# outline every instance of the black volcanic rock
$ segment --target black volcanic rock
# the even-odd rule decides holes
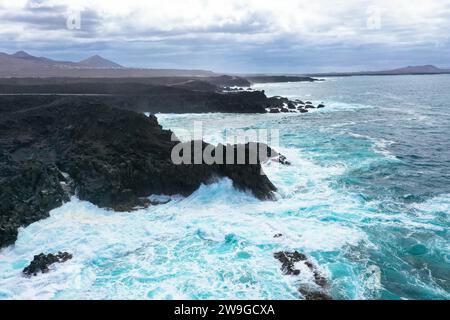
[[[251,84],[247,79],[240,77],[225,75],[221,75],[223,76],[214,77],[210,77],[206,79],[209,82],[216,85],[221,86],[226,86],[230,87],[234,86],[245,87],[249,87]]]
[[[277,158],[276,157],[276,161],[277,161],[282,164],[285,165],[291,165],[290,161],[288,161],[286,157],[283,155],[279,154]]]
[[[275,238],[279,238],[283,236],[281,233],[278,233],[273,236]]]
[[[31,107],[22,106],[18,111],[2,112],[0,120],[0,247],[14,243],[19,226],[25,226],[48,216],[49,211],[59,206],[75,193],[81,199],[90,201],[98,206],[118,210],[131,210],[135,207],[149,204],[146,197],[152,194],[176,194],[189,195],[203,183],[211,182],[220,177],[229,177],[236,188],[250,191],[259,199],[271,199],[275,187],[261,171],[260,162],[265,160],[267,156],[259,157],[257,163],[244,165],[232,164],[188,164],[175,165],[171,159],[172,149],[179,141],[172,141],[172,132],[161,128],[155,117],[109,107],[101,104],[80,100],[62,99],[38,106],[30,102]],[[243,146],[248,158],[251,150],[250,144]],[[225,152],[233,150],[239,146],[227,146]],[[210,145],[202,142],[202,150]]]
[[[189,76],[161,76],[159,77],[144,77],[100,78],[63,78],[59,77],[45,78],[0,78],[0,84],[14,86],[13,92],[28,91],[28,86],[48,86],[46,87],[41,87],[49,92],[54,92],[61,85],[89,84],[93,89],[97,90],[97,86],[103,84],[108,84],[111,91],[119,91],[115,87],[120,89],[130,83],[142,85],[165,86],[183,88],[183,87],[194,90],[207,91],[218,91],[223,90],[232,91],[234,86],[248,86],[251,84],[243,78],[228,76],[205,76],[201,77]],[[206,86],[203,89],[198,83],[202,83]],[[191,82],[197,83],[194,87]],[[97,94],[102,92],[93,92]]]
[[[312,273],[314,278],[314,286],[305,285],[301,285],[298,290],[306,300],[330,300],[333,298],[326,292],[328,287],[328,282],[326,278],[320,273],[315,265],[309,260],[307,256],[303,254],[296,251],[292,252],[284,252],[283,251],[274,253],[274,258],[280,261],[282,265],[281,269],[284,275],[291,275],[295,276],[300,275],[301,271],[295,267],[295,264],[299,262],[303,262]]]
[[[268,107],[273,108],[282,108],[290,102],[290,100],[286,98],[276,96],[274,97],[267,98],[265,102]]]
[[[139,112],[160,113],[204,113],[213,112],[236,113],[266,113],[268,109],[286,109],[294,111],[303,103],[299,100],[292,101],[284,97],[267,97],[264,91],[250,90],[223,90],[234,83],[244,83],[248,80],[237,77],[225,76],[217,77],[166,77],[137,79],[133,78],[106,78],[102,79],[82,78],[47,78],[43,79],[25,78],[0,79],[0,94],[9,94],[0,96],[0,112],[16,111],[22,108],[29,108],[49,103],[69,97],[71,101],[95,103],[99,104],[103,103],[113,107]]]
[[[33,261],[26,267],[22,271],[24,275],[28,276],[32,276],[32,275],[36,276],[38,272],[45,273],[49,271],[49,266],[55,263],[61,263],[65,262],[70,259],[72,259],[72,254],[65,252],[59,252],[56,254],[48,254],[40,253],[39,255],[35,255]]]
[[[332,297],[328,294],[324,292],[320,291],[319,291],[305,287],[301,287],[303,288],[299,288],[299,292],[301,293],[305,300],[332,300]]]
[[[296,251],[294,252],[275,252],[274,257],[282,263],[282,270],[283,274],[290,275],[298,275],[300,274],[300,270],[295,269],[294,264],[297,262],[302,261],[306,261],[307,257],[303,254]]]
[[[79,83],[37,84],[32,80],[32,84],[0,83],[0,93],[17,93],[36,94],[40,101],[45,100],[49,103],[61,99],[61,95],[70,95],[70,101],[84,101],[96,103],[102,103],[119,108],[138,112],[165,113],[199,113],[216,112],[239,113],[266,113],[267,98],[263,91],[244,91],[225,93],[212,91],[211,84],[206,82],[196,81],[185,82],[163,86],[143,83],[125,82],[85,82]],[[8,103],[10,108],[14,107],[18,108],[24,98],[20,96],[0,96],[0,104],[5,104],[1,101],[16,101],[12,103]],[[42,94],[47,95],[43,99]],[[59,94],[54,96],[48,94]]]

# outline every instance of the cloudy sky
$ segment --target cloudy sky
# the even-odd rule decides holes
[[[450,67],[450,0],[280,0],[274,1],[254,0],[82,0],[0,0],[0,51],[10,53],[20,50],[57,59],[79,60],[93,54],[98,54],[127,66],[169,68],[196,68],[227,72],[276,72],[290,73],[371,70],[384,69],[410,65],[433,64],[442,67]]]

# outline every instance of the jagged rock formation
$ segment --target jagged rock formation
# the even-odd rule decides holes
[[[6,94],[17,93],[36,94],[31,96],[36,98],[32,98],[28,95],[20,95],[12,96],[6,95],[0,96],[0,107],[6,104],[5,108],[22,108],[23,101],[27,101],[26,109],[32,107],[34,99],[39,99],[40,103],[48,103],[61,99],[65,94],[66,100],[75,101],[84,101],[96,103],[102,103],[119,108],[138,112],[163,113],[202,113],[215,112],[238,113],[265,113],[267,96],[261,91],[227,93],[212,91],[217,87],[210,88],[211,84],[197,81],[163,86],[129,82],[125,83],[91,82],[80,83],[40,84],[27,85],[17,84],[0,84],[0,93]]]
[[[30,277],[31,276],[36,276],[40,272],[45,273],[49,271],[49,266],[55,263],[62,263],[67,261],[72,258],[72,254],[65,252],[59,252],[56,254],[48,254],[40,253],[39,255],[35,255],[34,258],[28,266],[23,269],[22,273],[26,276]]]
[[[9,109],[0,103],[0,110],[5,109],[0,118],[0,247],[13,244],[17,236],[17,229],[48,216],[49,211],[59,206],[75,193],[79,198],[90,201],[98,206],[120,210],[132,210],[135,206],[149,205],[147,197],[153,194],[190,194],[203,183],[208,183],[219,177],[229,177],[236,188],[251,191],[259,199],[270,199],[275,187],[261,171],[260,162],[266,157],[258,158],[258,163],[245,165],[231,164],[173,164],[170,153],[178,141],[172,141],[172,131],[162,129],[153,115],[149,117],[130,111],[117,109],[91,101],[64,99],[41,105],[28,101],[30,105]],[[248,158],[250,149],[247,144],[244,149]],[[224,151],[233,150],[238,146],[230,146]],[[203,149],[210,145],[201,143]]]
[[[296,251],[292,252],[278,252],[274,253],[274,257],[281,262],[282,266],[281,269],[283,274],[296,276],[300,275],[301,271],[300,269],[296,268],[296,263],[304,263],[309,270],[313,274],[314,286],[310,286],[300,285],[298,290],[303,297],[307,300],[331,300],[332,298],[327,292],[328,283],[327,279],[323,276],[321,274],[315,265],[309,260],[307,256],[301,253]]]

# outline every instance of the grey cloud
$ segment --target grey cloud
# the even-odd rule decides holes
[[[49,6],[42,2],[42,4],[29,4],[35,1],[29,1],[25,9],[15,13],[7,12],[0,12],[0,19],[2,23],[17,24],[21,24],[33,30],[41,30],[46,31],[53,30],[57,31],[67,29],[67,20],[71,12],[67,6]],[[84,10],[80,12],[82,28],[78,31],[80,35],[92,34],[93,37],[99,25],[101,25],[102,19],[95,10]]]
[[[21,42],[17,40],[13,29],[1,31],[0,51],[28,50],[32,53],[58,59],[81,59],[91,54],[100,53],[124,65],[152,67],[197,68],[249,72],[283,72],[296,73],[322,71],[372,69],[402,66],[406,64],[436,64],[443,67],[450,66],[449,39],[441,29],[450,22],[450,11],[448,6],[434,16],[435,24],[425,25],[423,29],[410,23],[398,24],[389,13],[383,14],[381,30],[368,30],[366,24],[366,6],[341,10],[334,16],[327,16],[328,8],[324,14],[325,22],[309,26],[307,17],[299,10],[297,22],[305,21],[304,29],[299,32],[281,30],[269,11],[250,11],[240,17],[205,26],[194,24],[188,24],[182,27],[174,25],[172,29],[155,26],[147,28],[134,24],[133,12],[128,16],[107,21],[95,10],[88,9],[81,12],[81,30],[66,30],[67,6],[48,6],[45,1],[31,0],[22,12],[0,12],[0,24],[22,25],[35,31],[33,41]],[[47,40],[45,31],[51,31],[56,40]],[[113,32],[105,27],[105,22],[116,24]]]

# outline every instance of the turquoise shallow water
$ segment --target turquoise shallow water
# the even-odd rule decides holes
[[[33,224],[21,231],[16,245],[0,251],[0,298],[42,298],[65,299],[87,298],[192,299],[301,299],[296,287],[313,282],[313,276],[305,268],[299,277],[283,276],[272,253],[281,250],[298,250],[307,254],[330,280],[330,292],[335,299],[450,299],[450,241],[449,230],[450,194],[450,75],[425,76],[329,78],[325,82],[269,84],[257,86],[269,95],[279,95],[325,103],[328,107],[305,114],[237,115],[233,114],[157,115],[162,125],[173,130],[182,139],[189,138],[185,129],[192,129],[194,121],[202,121],[205,140],[215,143],[222,141],[225,130],[252,129],[278,129],[280,133],[280,150],[292,163],[291,167],[267,162],[264,171],[279,189],[277,202],[262,202],[245,193],[235,191],[227,179],[203,187],[187,198],[175,197],[170,203],[129,213],[118,213],[101,209],[76,199],[53,211],[50,218]],[[20,272],[35,253],[65,250],[74,253],[74,258],[67,263],[55,266],[50,273],[29,279],[21,277]],[[284,234],[279,239],[272,236],[278,233]]]

